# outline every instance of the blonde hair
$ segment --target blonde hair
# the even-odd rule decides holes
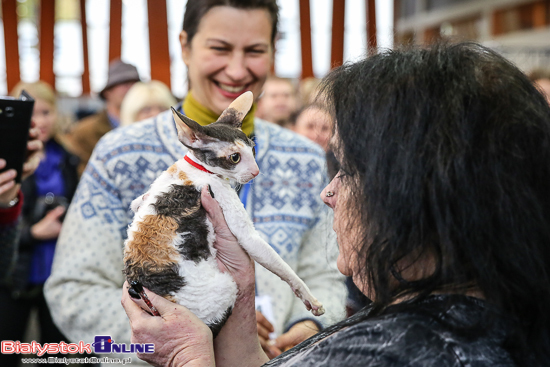
[[[19,97],[22,91],[25,90],[29,95],[35,99],[41,99],[49,104],[57,110],[56,101],[56,95],[54,89],[47,83],[43,81],[39,81],[31,83],[20,82],[13,88],[10,94],[13,97]]]
[[[136,82],[129,90],[122,101],[121,108],[121,119],[120,117],[121,126],[126,126],[136,122],[136,118],[139,112],[144,108],[150,106],[159,106],[167,109],[176,104],[177,102],[166,85],[159,81],[153,80],[149,82]]]
[[[33,99],[39,99],[45,102],[52,107],[53,110],[56,115],[55,122],[52,133],[52,137],[58,140],[61,132],[61,128],[59,119],[59,115],[57,113],[57,100],[56,93],[50,84],[40,80],[32,83],[23,82],[19,82],[12,90],[10,94],[13,97],[18,98],[24,89]]]

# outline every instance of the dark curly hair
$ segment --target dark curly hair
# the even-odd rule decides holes
[[[481,292],[486,300],[503,310],[514,327],[507,348],[519,366],[541,366],[550,360],[550,198],[548,186],[550,182],[550,108],[544,98],[521,71],[494,51],[474,43],[438,44],[426,49],[408,48],[385,52],[336,69],[324,81],[322,92],[334,113],[341,151],[340,155],[344,184],[351,186],[350,210],[362,225],[358,252],[362,267],[361,280],[369,286],[375,306],[381,310],[397,298],[407,294],[419,300],[434,292],[453,292],[474,289]],[[426,253],[435,259],[434,271],[415,281],[404,281],[398,265],[402,259],[420,259]]]

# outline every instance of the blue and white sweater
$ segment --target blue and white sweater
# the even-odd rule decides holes
[[[51,276],[45,285],[45,294],[56,324],[71,341],[93,342],[95,335],[110,335],[116,343],[130,343],[130,329],[128,320],[120,303],[122,287],[125,279],[123,275],[123,244],[128,226],[133,217],[130,206],[131,201],[148,190],[149,186],[160,173],[186,154],[186,149],[178,140],[172,114],[168,111],[153,119],[114,130],[103,137],[96,147],[68,211],[58,243]],[[320,199],[319,194],[327,182],[326,163],[322,149],[305,138],[271,123],[255,119],[255,134],[259,147],[256,157],[261,173],[254,181],[248,194],[247,207],[257,229],[264,238],[308,285],[312,292],[323,304],[328,313],[317,320],[326,325],[344,318],[346,291],[342,276],[336,268],[337,247],[332,226],[332,214]],[[281,333],[296,321],[312,317],[284,282],[261,266],[256,266],[256,286],[258,295],[269,295],[272,299],[276,333]]]

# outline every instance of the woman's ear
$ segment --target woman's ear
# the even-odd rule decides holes
[[[180,43],[182,52],[182,58],[185,64],[188,66],[189,59],[190,55],[190,46],[188,43],[188,37],[187,32],[182,30],[179,36]]]

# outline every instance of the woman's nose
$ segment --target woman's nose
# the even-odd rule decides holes
[[[226,74],[235,82],[243,81],[247,76],[249,72],[246,66],[246,61],[243,54],[238,53],[234,53],[228,62],[228,64],[225,70]]]

